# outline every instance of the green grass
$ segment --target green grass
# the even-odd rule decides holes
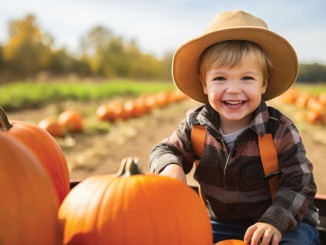
[[[7,110],[15,110],[25,108],[32,108],[55,102],[66,100],[85,101],[109,99],[118,96],[125,96],[136,97],[143,93],[150,94],[162,91],[170,91],[175,89],[173,82],[142,81],[120,80],[113,80],[115,81],[97,82],[63,82],[41,83],[30,81],[17,82],[0,86],[0,106]]]
[[[303,83],[297,83],[293,86],[300,91],[305,92],[303,91],[310,93],[314,95],[318,95],[322,92],[326,92],[326,83],[315,84]]]
[[[0,106],[8,111],[13,110],[17,110],[27,108],[34,108],[56,102],[71,100],[85,102],[95,100],[103,100],[110,99],[117,96],[136,97],[144,93],[150,94],[162,91],[170,91],[175,89],[173,82],[169,81],[165,82],[151,81],[127,80],[109,80],[111,81],[97,82],[87,82],[83,81],[77,82],[66,82],[66,81],[42,83],[33,81],[20,81],[0,86]],[[296,83],[294,87],[301,91],[306,91],[313,94],[318,94],[326,90],[326,84],[308,84]]]

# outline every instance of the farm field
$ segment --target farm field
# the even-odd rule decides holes
[[[96,101],[84,101],[80,102],[72,101],[52,103],[36,109],[28,109],[8,112],[9,119],[28,121],[33,123],[37,123],[43,118],[53,116],[66,109],[75,109],[80,111],[83,116],[84,124],[84,129],[83,133],[67,135],[63,138],[56,138],[64,152],[69,166],[71,179],[83,179],[91,175],[113,173],[117,172],[119,168],[121,160],[125,157],[138,157],[144,170],[147,171],[148,161],[148,157],[152,147],[165,137],[170,135],[179,122],[184,116],[187,110],[194,106],[198,105],[198,103],[188,99],[181,102],[171,104],[165,107],[156,109],[146,115],[128,120],[122,120],[112,123],[100,121],[96,118],[96,110],[100,105],[109,102],[105,100]],[[308,158],[314,163],[314,171],[319,193],[326,194],[326,180],[324,176],[326,172],[325,157],[323,156],[326,151],[326,128],[325,124],[310,124],[298,117],[298,108],[279,99],[267,103],[276,107],[287,114],[291,119],[295,121],[299,129],[304,143],[306,147]],[[191,177],[189,175],[189,181],[193,183]]]

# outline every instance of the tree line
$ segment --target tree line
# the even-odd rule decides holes
[[[8,28],[8,40],[2,45],[0,45],[0,80],[7,81],[19,79],[30,79],[34,78],[41,73],[46,73],[49,77],[58,76],[63,76],[71,74],[76,74],[80,77],[100,77],[105,78],[122,77],[146,79],[169,79],[172,54],[168,53],[162,58],[158,58],[153,55],[143,53],[138,46],[135,40],[127,41],[122,37],[115,35],[104,26],[96,26],[80,39],[80,49],[79,54],[71,54],[64,48],[54,49],[54,38],[41,30],[34,15],[29,14],[22,19],[10,21]]]
[[[136,40],[126,41],[123,37],[115,35],[112,31],[103,26],[96,26],[89,31],[86,35],[81,38],[79,43],[80,49],[79,53],[72,55],[64,47],[58,49],[54,48],[54,38],[50,35],[42,31],[34,15],[30,14],[21,19],[10,21],[8,28],[8,40],[2,45],[0,45],[0,82],[7,82],[19,79],[34,79],[40,74],[45,74],[49,77],[65,76],[74,74],[81,78],[86,77],[113,78],[157,79],[164,80],[171,79],[171,72],[172,52],[167,52],[163,58],[158,58],[151,54],[144,53],[138,46]],[[326,66],[318,64],[301,64],[298,81],[313,82],[326,82]]]

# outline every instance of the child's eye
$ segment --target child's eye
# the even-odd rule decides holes
[[[253,77],[249,76],[245,76],[241,79],[244,80],[254,80]]]
[[[227,79],[225,77],[219,76],[217,77],[216,77],[212,80],[217,81],[224,81]]]

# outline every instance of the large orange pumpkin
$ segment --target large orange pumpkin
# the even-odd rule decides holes
[[[141,174],[131,176],[129,171],[121,170],[124,176],[103,175],[91,176],[81,182],[69,193],[59,209],[59,219],[63,226],[64,234],[63,244],[86,244],[153,245],[187,245],[191,244],[212,245],[212,238],[211,227],[208,214],[204,205],[197,194],[189,187],[181,181],[162,176]],[[128,169],[135,168],[134,161],[127,160]]]
[[[63,152],[56,140],[47,132],[41,128],[36,125],[29,123],[20,121],[8,120],[7,116],[3,109],[0,106],[0,130],[5,131],[5,133],[15,138],[27,146],[35,155],[46,169],[50,176],[56,188],[60,204],[70,190],[70,177],[67,163]]]
[[[225,241],[221,241],[215,244],[216,245],[248,245],[248,243],[243,242],[245,241],[239,240],[223,240]]]
[[[0,205],[0,244],[15,244],[52,245],[57,244],[61,237],[59,229],[60,228],[57,217],[58,201],[53,183],[49,180],[48,175],[35,156],[29,150],[25,145],[3,132],[0,132],[0,194],[1,198]]]

